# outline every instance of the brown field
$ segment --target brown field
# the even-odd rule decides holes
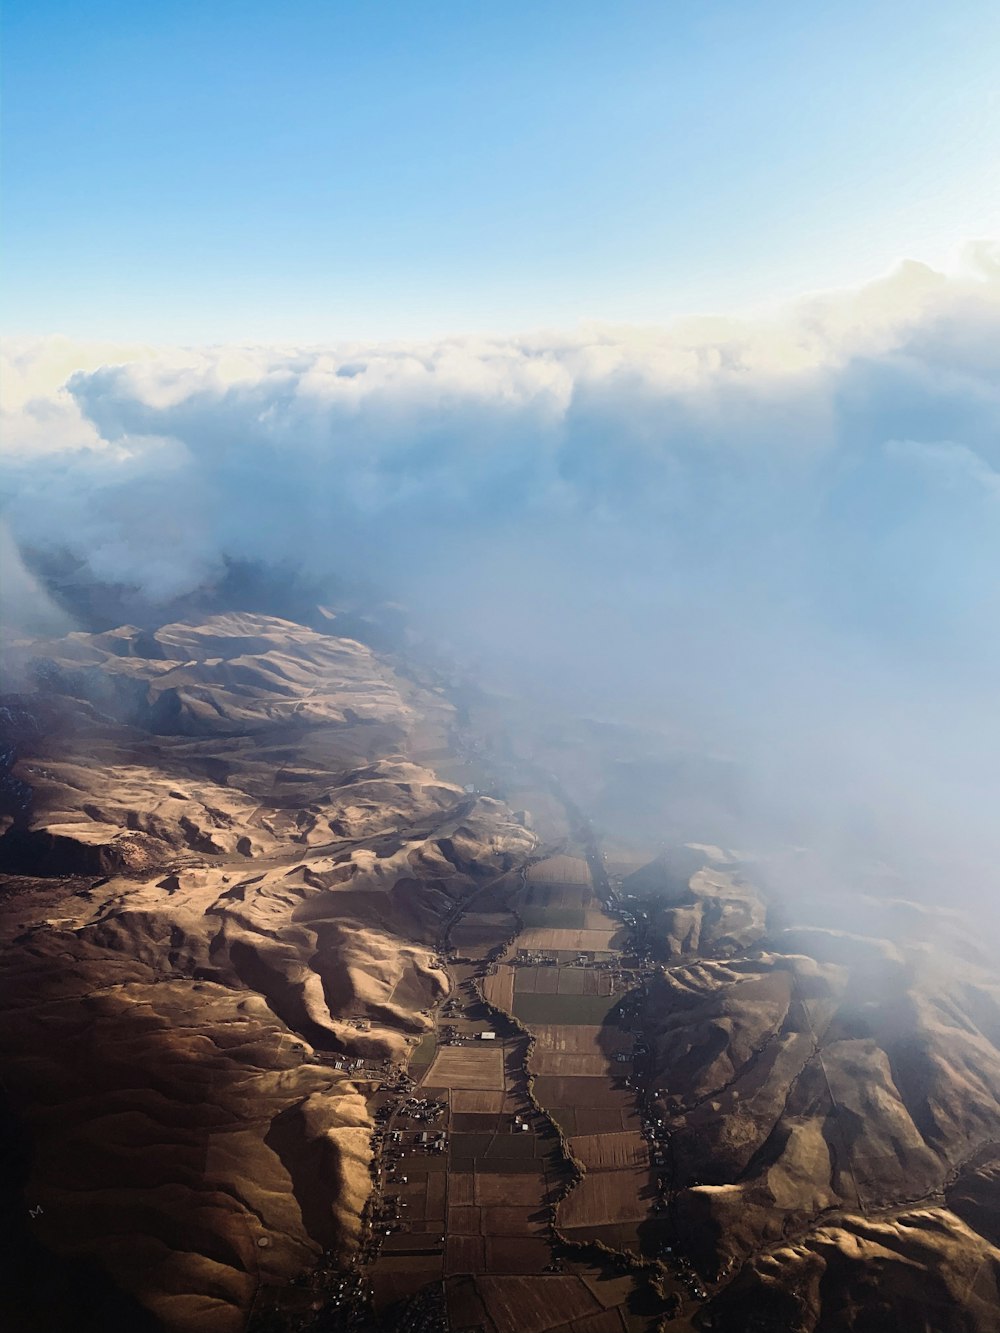
[[[601,1133],[572,1137],[571,1146],[574,1156],[591,1170],[614,1169],[626,1167],[649,1168],[649,1154],[647,1144],[639,1132]]]
[[[449,1207],[472,1206],[475,1202],[475,1176],[470,1172],[451,1172],[448,1177],[448,1191]]]
[[[477,1286],[481,1300],[499,1333],[542,1333],[572,1319],[586,1316],[599,1308],[595,1299],[581,1280],[575,1277],[545,1275],[536,1277],[492,1276],[478,1278]]]
[[[558,986],[558,993],[563,995],[612,996],[613,990],[611,972],[591,968],[567,967],[559,969]]]
[[[548,1243],[540,1237],[496,1237],[486,1234],[486,1269],[492,1273],[540,1273],[552,1260],[552,1251]]]
[[[515,933],[517,926],[516,918],[509,912],[493,913],[470,913],[455,923],[451,932],[451,942],[461,955],[480,956]]]
[[[647,1169],[636,1167],[613,1171],[599,1171],[588,1174],[559,1206],[558,1220],[561,1228],[597,1226],[645,1219],[655,1193]]]
[[[451,1096],[451,1110],[456,1113],[500,1114],[504,1107],[504,1095],[501,1091],[488,1090],[456,1089]]]
[[[439,1171],[428,1174],[426,1185],[426,1195],[425,1214],[428,1219],[443,1220],[445,1213],[445,1204],[447,1181],[445,1172]]]
[[[480,1234],[480,1211],[477,1207],[451,1206],[448,1211],[447,1229],[450,1234],[476,1235]]]
[[[633,1043],[632,1033],[611,1025],[586,1025],[537,1024],[532,1026],[532,1032],[536,1039],[536,1051],[541,1050],[579,1054],[608,1053],[630,1050]]]
[[[457,1112],[450,1117],[450,1129],[452,1133],[484,1133],[495,1134],[500,1130],[502,1123],[501,1117],[496,1114]]]
[[[548,1145],[533,1134],[505,1132],[495,1136],[482,1156],[491,1160],[521,1160],[544,1156]]]
[[[573,1136],[577,1131],[577,1112],[575,1107],[554,1107],[546,1104],[546,1110],[548,1114],[558,1125],[566,1136]],[[614,1129],[620,1127],[616,1125]]]
[[[631,1104],[631,1093],[624,1092],[618,1094],[622,1101],[622,1109],[617,1109],[586,1107],[577,1107],[575,1118],[575,1133],[583,1135],[613,1133],[640,1128],[641,1119],[638,1113]]]
[[[620,927],[591,930],[583,929],[556,929],[541,927],[529,927],[517,938],[517,947],[541,952],[551,951],[582,952],[594,950],[604,952],[613,950],[612,940],[623,933]]]
[[[601,909],[588,908],[585,913],[584,927],[588,929],[619,929],[618,923]]]
[[[485,1270],[485,1246],[482,1237],[475,1235],[448,1235],[445,1262],[445,1270],[447,1274],[480,1273]]]
[[[449,1323],[452,1328],[466,1328],[487,1327],[487,1316],[472,1278],[467,1275],[449,1279],[446,1283],[446,1295]]]
[[[500,1206],[487,1208],[482,1211],[482,1233],[487,1236],[526,1236],[544,1226],[547,1220],[547,1216],[544,1210],[539,1208]]]
[[[475,1159],[484,1157],[495,1137],[492,1133],[453,1133],[450,1138],[449,1154],[451,1165],[463,1169],[474,1169]]]
[[[543,910],[558,913],[569,911],[582,912],[593,909],[596,901],[591,885],[578,885],[562,883],[529,883],[518,898],[518,909],[519,913]]]
[[[560,968],[550,967],[520,967],[516,969],[515,980],[515,990],[517,994],[556,994],[558,989]]]
[[[599,1077],[607,1073],[609,1065],[608,1058],[600,1052],[581,1053],[575,1052],[559,1052],[545,1049],[533,1052],[530,1064],[531,1072],[537,1076],[576,1077]]]
[[[502,1046],[484,1046],[446,1047],[439,1052],[429,1070],[425,1082],[425,1086],[501,1091],[504,1087],[504,1063]]]
[[[565,1333],[624,1333],[628,1328],[628,1324],[618,1308],[601,1311],[572,1321],[564,1326]]]
[[[503,1157],[484,1157],[476,1160],[475,1167],[478,1175],[511,1175],[535,1175],[540,1169],[544,1170],[547,1164],[545,1159],[538,1157],[507,1158]]]
[[[483,983],[483,992],[487,1002],[499,1008],[509,1012],[513,1004],[514,984],[514,969],[509,966],[500,965],[496,973],[487,976]]]
[[[543,1106],[565,1106],[623,1111],[632,1109],[635,1099],[633,1092],[619,1090],[612,1087],[608,1079],[602,1077],[570,1078],[549,1076],[535,1078],[534,1087],[535,1096]]]
[[[383,1309],[411,1296],[429,1283],[440,1280],[442,1273],[442,1258],[398,1256],[382,1258],[374,1268],[371,1275],[376,1308]]]
[[[611,1249],[628,1250],[637,1255],[642,1253],[642,1244],[639,1232],[644,1223],[634,1220],[615,1224],[599,1225],[564,1229],[568,1239],[586,1243],[599,1241]]]
[[[427,1199],[426,1194],[427,1180],[425,1176],[410,1175],[406,1184],[399,1183],[397,1190],[401,1198],[407,1205],[408,1220],[412,1223],[420,1223],[426,1216]]]
[[[475,1178],[475,1204],[488,1208],[511,1206],[538,1210],[543,1207],[547,1188],[545,1176],[541,1171],[477,1174]]]
[[[591,885],[591,877],[589,867],[585,859],[566,855],[556,855],[536,864],[529,869],[527,877],[530,883],[551,883],[571,885],[583,884]]]
[[[521,966],[515,969],[515,989],[517,994],[544,994],[612,996],[612,980],[610,971],[593,968],[548,966],[532,967]]]
[[[634,1279],[630,1276],[617,1275],[611,1270],[601,1270],[595,1269],[581,1275],[582,1279],[592,1293],[605,1309],[623,1304],[628,1300],[634,1285]]]

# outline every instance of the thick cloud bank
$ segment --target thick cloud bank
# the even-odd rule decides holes
[[[919,843],[932,828],[946,862],[958,847],[973,865],[995,866],[1000,618],[1000,264],[995,247],[972,247],[964,276],[946,276],[912,263],[862,290],[804,301],[779,318],[752,323],[703,320],[666,330],[596,329],[580,334],[305,350],[245,348],[176,351],[76,348],[56,339],[9,345],[4,379],[6,456],[2,481],[6,522],[21,547],[64,547],[84,557],[97,578],[135,582],[153,599],[169,599],[216,576],[224,556],[293,560],[315,576],[365,576],[408,604],[430,628],[519,688],[671,732],[685,747],[733,755],[749,767],[761,808],[806,807],[833,837],[860,805],[894,845]]]

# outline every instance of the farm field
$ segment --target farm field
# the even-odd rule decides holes
[[[531,1073],[536,1074],[555,1074],[567,1077],[601,1077],[624,1068],[615,1059],[616,1053],[622,1053],[632,1049],[632,1035],[610,1025],[582,1024],[548,1024],[542,1023],[531,1028],[537,1042],[531,1054]]]
[[[452,1110],[456,1113],[487,1113],[498,1114],[504,1109],[505,1095],[502,1091],[486,1089],[471,1089],[457,1088],[452,1091],[451,1098]]]
[[[564,1269],[557,1238],[590,1243],[599,1239],[637,1251],[653,1195],[647,1143],[642,1134],[636,1091],[627,1085],[636,1035],[619,1011],[633,978],[624,973],[615,949],[626,931],[600,908],[585,858],[560,854],[530,867],[521,883],[508,876],[506,897],[488,892],[450,932],[452,990],[439,1022],[447,1025],[443,1039],[466,1038],[460,1045],[421,1043],[418,1096],[448,1104],[435,1120],[425,1159],[415,1138],[406,1162],[407,1183],[391,1185],[405,1211],[401,1229],[385,1237],[374,1269],[376,1306],[388,1316],[396,1301],[419,1287],[414,1276],[431,1271],[443,1277],[451,1327],[499,1333],[653,1333],[651,1318],[627,1309],[636,1280],[587,1269],[590,1285]],[[555,1127],[560,1128],[584,1174],[576,1183]],[[515,1036],[497,1010],[514,1015],[526,1033]],[[580,965],[578,956],[607,954],[606,965]],[[496,1042],[468,1041],[469,1035],[496,1030]]]
[[[517,938],[517,947],[537,952],[557,951],[570,953],[599,952],[610,953],[616,946],[611,942],[623,936],[622,928],[614,926],[597,929],[554,928],[549,926],[527,927]]]
[[[479,1279],[477,1286],[483,1304],[499,1333],[542,1333],[570,1320],[598,1312],[600,1305],[580,1278],[555,1276],[532,1279],[514,1276],[490,1277]]]
[[[513,936],[517,928],[517,920],[511,912],[471,912],[454,926],[451,938],[454,946],[460,953],[477,956],[489,950],[496,942]]]
[[[503,1048],[499,1043],[494,1046],[482,1046],[446,1047],[440,1051],[428,1069],[425,1081],[426,1087],[490,1091],[503,1091],[505,1085]]]
[[[513,1014],[531,1030],[538,1024],[574,1024],[601,1025],[619,1002],[613,997],[597,995],[543,994],[519,993],[515,990]]]
[[[613,1054],[617,1052],[631,1051],[633,1043],[632,1034],[626,1030],[610,1024],[598,1025],[579,1024],[575,1025],[537,1024],[532,1027],[532,1032],[536,1039],[536,1050],[581,1054]]]
[[[645,1171],[649,1169],[650,1161],[647,1143],[638,1131],[625,1132],[595,1133],[587,1135],[576,1135],[571,1140],[571,1147],[575,1157],[589,1170],[601,1170],[625,1168],[639,1168]]]
[[[543,884],[554,883],[562,885],[583,885],[589,888],[592,882],[589,866],[584,858],[564,854],[550,857],[533,865],[528,872],[527,879],[530,884]]]
[[[516,994],[547,994],[611,996],[614,989],[613,973],[609,970],[583,967],[523,966],[509,969],[514,977],[514,988]]]
[[[652,1202],[656,1198],[648,1168],[632,1167],[626,1169],[588,1172],[583,1179],[560,1205],[558,1214],[560,1226],[567,1228],[598,1226],[613,1223],[644,1220]]]
[[[594,916],[581,906],[555,907],[545,903],[534,905],[526,905],[521,907],[519,914],[525,927],[530,928],[555,928],[579,930],[589,927],[588,916]],[[599,919],[596,926],[601,927],[602,923]]]
[[[508,966],[500,966],[496,972],[483,979],[483,993],[487,1002],[508,1013],[512,1011],[514,998],[514,970]]]

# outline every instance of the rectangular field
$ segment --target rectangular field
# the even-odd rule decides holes
[[[466,956],[479,957],[514,934],[517,928],[516,918],[510,912],[484,913],[470,912],[452,926],[450,940],[459,953]]]
[[[382,1256],[372,1271],[372,1283],[376,1308],[382,1310],[411,1296],[431,1282],[441,1279],[443,1268],[441,1257],[394,1257]]]
[[[500,1091],[504,1089],[504,1063],[502,1046],[484,1046],[446,1047],[440,1050],[429,1069],[425,1081],[426,1086],[475,1090]]]
[[[487,1236],[525,1236],[537,1231],[546,1225],[547,1215],[545,1209],[503,1206],[482,1209],[481,1224],[482,1233]]]
[[[596,1312],[599,1308],[595,1299],[580,1279],[574,1277],[546,1276],[488,1276],[477,1279],[477,1288],[483,1304],[498,1333],[542,1333],[561,1324]]]
[[[538,994],[516,993],[514,999],[513,1014],[531,1029],[537,1024],[563,1025],[568,1024],[601,1025],[613,1009],[617,1009],[617,1001],[612,997],[596,995]]]
[[[535,1079],[534,1092],[542,1106],[563,1106],[606,1109],[620,1112],[633,1109],[635,1102],[634,1094],[626,1090],[615,1089],[606,1078],[587,1077],[583,1078],[544,1076]]]
[[[611,971],[597,968],[572,966],[562,967],[549,965],[532,967],[522,965],[515,969],[515,989],[516,993],[611,996],[613,988]]]
[[[592,1172],[585,1177],[559,1206],[558,1221],[560,1228],[589,1227],[644,1220],[656,1196],[648,1169],[636,1167],[620,1170]]]
[[[447,1221],[448,1233],[456,1235],[480,1235],[480,1209],[476,1207],[453,1206],[449,1208]]]
[[[540,1273],[552,1261],[552,1252],[548,1243],[539,1236],[506,1237],[486,1234],[486,1266],[489,1273]]]
[[[443,1221],[445,1214],[445,1203],[447,1186],[446,1175],[444,1171],[438,1170],[428,1174],[426,1185],[426,1218],[430,1221]]]
[[[631,1094],[624,1091],[619,1093],[622,1104],[614,1109],[591,1107],[577,1107],[575,1117],[575,1132],[582,1135],[612,1133],[622,1131],[639,1130],[641,1119],[631,1100]]]
[[[624,935],[621,927],[607,927],[603,929],[564,929],[539,926],[526,928],[516,941],[516,947],[528,949],[534,952],[562,951],[580,953],[591,951],[608,952],[614,949],[613,939]]]
[[[445,1270],[448,1275],[485,1272],[486,1263],[484,1242],[482,1236],[462,1235],[448,1235],[445,1260]]]
[[[532,866],[527,873],[528,881],[533,884],[550,883],[573,885],[591,885],[590,869],[585,859],[566,855],[555,855]]]
[[[499,1114],[503,1110],[504,1102],[504,1093],[500,1091],[464,1089],[456,1089],[453,1093],[451,1099],[451,1107],[454,1113],[485,1113]]]
[[[632,1033],[611,1024],[595,1025],[580,1024],[572,1025],[540,1024],[531,1027],[536,1040],[536,1050],[582,1054],[612,1054],[631,1050],[633,1043]]]
[[[487,1002],[507,1012],[512,1010],[514,991],[514,969],[509,966],[501,965],[494,974],[488,975],[483,982],[483,993]]]
[[[517,900],[517,910],[523,921],[525,912],[537,910],[559,911],[568,910],[577,910],[584,911],[592,909],[597,901],[589,885],[572,885],[553,883],[527,884]]]
[[[449,1279],[446,1284],[447,1308],[449,1323],[452,1328],[487,1328],[487,1316],[471,1276],[466,1275]]]
[[[649,1170],[649,1156],[648,1145],[640,1133],[634,1132],[602,1133],[575,1136],[571,1140],[571,1146],[574,1156],[590,1170],[616,1169],[633,1167]]]
[[[609,1072],[609,1058],[599,1051],[581,1052],[561,1052],[537,1048],[532,1054],[530,1062],[530,1070],[536,1076],[581,1077],[599,1077]]]
[[[587,916],[595,915],[580,907],[554,907],[546,903],[521,907],[519,914],[525,927],[537,928],[542,927],[579,930],[592,925]],[[597,929],[606,926],[606,922],[602,917],[597,923]]]
[[[500,1173],[477,1174],[475,1178],[475,1203],[486,1209],[503,1206],[512,1206],[540,1210],[545,1204],[547,1184],[544,1172],[534,1171],[530,1172],[504,1174]]]
[[[513,970],[514,978],[515,997],[524,994],[556,994],[558,990],[560,969],[553,966],[534,967],[528,966],[519,966]]]
[[[453,1168],[461,1170],[472,1170],[476,1159],[484,1156],[496,1137],[491,1133],[453,1133],[450,1138],[449,1147],[450,1163]]]
[[[628,1326],[623,1313],[618,1307],[598,1312],[573,1321],[568,1325],[569,1333],[627,1333]]]
[[[448,1177],[448,1199],[450,1207],[471,1206],[475,1204],[475,1175],[471,1172],[451,1171]]]
[[[449,1127],[452,1134],[469,1133],[485,1133],[494,1135],[503,1129],[506,1133],[506,1125],[498,1114],[454,1112],[450,1118]]]

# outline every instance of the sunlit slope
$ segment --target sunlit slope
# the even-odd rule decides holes
[[[428,1012],[449,985],[437,958],[441,927],[469,891],[527,855],[534,841],[501,804],[444,782],[409,756],[412,735],[445,705],[402,684],[363,646],[266,617],[229,615],[149,633],[131,629],[28,645],[20,651],[27,687],[9,706],[18,754],[1,853],[12,876],[4,903],[0,1025],[8,1098],[29,1132],[34,1154],[26,1186],[33,1236],[56,1254],[91,1257],[171,1330],[241,1330],[260,1284],[286,1282],[328,1253],[344,1261],[356,1246],[368,1185],[370,1119],[363,1093],[429,1029]]]

